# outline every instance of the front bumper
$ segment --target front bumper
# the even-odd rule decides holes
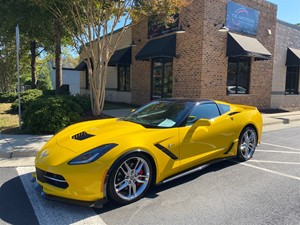
[[[35,189],[40,193],[40,194],[44,199],[61,202],[69,204],[73,204],[90,207],[97,208],[102,208],[103,206],[107,201],[105,198],[96,200],[97,201],[85,201],[73,199],[66,198],[47,194],[43,191],[43,187],[38,183],[34,175],[32,181],[34,184]]]
[[[42,188],[42,190],[48,198],[53,198],[57,196],[57,200],[62,199],[70,199],[75,201],[94,202],[106,198],[105,189],[105,178],[110,165],[104,161],[96,161],[88,164],[76,165],[69,165],[68,162],[72,159],[77,156],[77,154],[69,150],[58,145],[55,143],[47,144],[37,155],[35,161],[36,172],[35,175],[36,181]]]

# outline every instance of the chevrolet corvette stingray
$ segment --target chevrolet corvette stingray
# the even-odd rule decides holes
[[[88,205],[92,207],[100,207],[109,200],[124,204],[136,201],[143,197],[151,186],[166,182],[199,170],[213,163],[235,157],[242,161],[249,160],[253,155],[255,150],[261,139],[262,129],[262,116],[254,106],[237,105],[219,101],[192,99],[162,99],[155,100],[133,112],[127,117],[89,121],[71,125],[52,137],[38,153],[35,160],[36,171],[34,175],[44,197],[51,199]]]

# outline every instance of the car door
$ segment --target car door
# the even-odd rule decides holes
[[[186,169],[205,162],[213,160],[220,157],[225,153],[230,150],[231,147],[234,140],[236,127],[235,123],[232,119],[230,115],[226,114],[220,115],[221,114],[216,104],[214,103],[207,103],[203,104],[200,104],[196,106],[190,115],[189,119],[185,127],[180,128],[180,166],[181,170]],[[200,119],[206,120],[206,123],[196,122]]]

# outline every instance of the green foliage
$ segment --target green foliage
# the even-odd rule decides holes
[[[0,93],[0,103],[10,103],[14,102],[17,98],[18,97],[17,93],[13,92],[7,92],[5,93]]]
[[[50,76],[50,69],[47,62],[47,58],[43,59],[38,59],[36,65],[37,63],[37,78],[38,80],[37,85],[38,89],[45,90],[51,90],[52,88],[52,86]]]
[[[84,113],[83,109],[77,102],[72,99],[65,97],[60,96],[58,97],[38,98],[30,104],[30,106],[25,112],[22,117],[24,123],[23,124],[25,131],[36,134],[42,134],[55,133],[67,126],[71,124],[79,121]]]
[[[90,113],[91,113],[91,104],[90,97],[87,95],[78,95],[74,96],[69,96],[68,98],[73,101],[80,105],[83,109],[84,110],[84,114],[86,115]]]
[[[31,90],[26,90],[26,91],[21,93],[21,107],[22,111],[25,111],[32,101],[36,100],[37,98],[42,96],[43,92],[41,90],[35,89],[29,89]],[[13,103],[11,107],[11,112],[14,113],[18,113],[18,99],[16,99]]]
[[[49,96],[55,96],[56,92],[55,94],[55,90],[43,90],[43,95],[44,97]]]

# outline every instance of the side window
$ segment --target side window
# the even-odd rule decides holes
[[[212,103],[208,103],[210,104],[200,104],[194,108],[190,115],[188,120],[187,125],[191,125],[192,124],[198,120],[202,118],[203,119],[210,119],[220,116],[219,110],[216,104]]]
[[[230,106],[225,104],[218,104],[219,109],[221,114],[225,114],[226,112],[230,111]]]

